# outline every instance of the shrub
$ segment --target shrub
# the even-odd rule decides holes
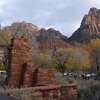
[[[99,93],[100,89],[100,82],[98,81],[96,81],[92,79],[87,81],[82,82],[82,81],[77,84],[79,84],[78,88],[79,96],[79,100],[92,100],[96,95],[97,94]],[[97,98],[97,100],[98,100],[98,99]]]

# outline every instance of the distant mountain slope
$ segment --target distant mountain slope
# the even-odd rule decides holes
[[[20,22],[13,23],[11,26],[7,26],[3,29],[7,31],[10,36],[15,37],[24,37],[22,36],[27,37],[29,37],[33,35],[34,34],[39,31],[39,28],[31,23],[27,23],[24,21],[20,23]]]
[[[69,44],[70,43],[65,42],[58,37],[51,37],[49,38],[44,42],[39,45],[39,50],[41,50],[41,52],[48,52],[48,50],[51,50],[49,51],[53,53],[53,51],[58,49],[61,48],[73,48],[75,47]]]
[[[29,39],[29,41],[31,48],[40,52],[40,51],[46,53],[44,52],[49,52],[49,50],[55,50],[55,48],[64,48],[71,47],[71,45],[70,45],[66,42],[64,41],[67,41],[68,37],[64,36],[58,31],[52,28],[47,29],[49,30],[43,29],[45,28],[40,29],[36,26],[30,23],[27,23],[23,21],[24,22],[18,23],[20,22],[14,23],[10,26],[7,26],[3,29],[6,30],[11,37],[28,37]]]
[[[43,28],[41,29],[40,29],[38,33],[40,34],[35,38],[39,41],[42,42],[43,42],[47,40],[48,38],[52,38],[53,36],[53,38],[60,37],[58,38],[64,41],[67,41],[68,37],[67,37],[63,35],[58,31],[52,28],[50,28],[47,30]]]
[[[10,26],[8,26],[4,27],[4,30],[8,32],[8,34],[12,37],[28,37],[29,39],[30,46],[31,45],[33,45],[37,43],[35,40],[34,34],[35,35],[37,32],[38,34],[39,28],[31,23],[27,23],[24,21],[22,22],[21,23],[19,22],[14,23]],[[33,42],[34,42],[34,43],[33,44]]]
[[[81,23],[80,28],[77,29],[68,40],[70,41],[74,41],[72,40],[79,42],[83,44],[86,43],[88,43],[90,39],[96,38],[100,38],[100,9],[92,8],[91,8],[88,14],[84,16],[84,17]]]
[[[31,38],[34,37],[36,41],[40,42],[40,43],[45,41],[46,40],[51,37],[56,37],[56,36],[60,38],[61,40],[65,41],[69,38],[65,36],[64,36],[58,31],[52,28],[47,29],[49,30],[43,29],[45,28],[40,29],[36,26],[31,23],[26,23],[24,20],[23,22],[19,23],[21,22],[14,23],[10,26],[7,26],[3,29],[6,31],[7,31],[10,36],[15,37],[27,37]]]

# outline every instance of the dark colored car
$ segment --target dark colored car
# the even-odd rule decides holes
[[[70,74],[68,73],[64,73],[64,76],[68,76]]]

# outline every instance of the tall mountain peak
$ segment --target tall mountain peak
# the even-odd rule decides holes
[[[97,8],[93,7],[89,9],[91,10],[88,12],[98,12],[99,10]]]
[[[72,35],[69,39],[69,40],[73,40],[73,39],[77,38],[78,43],[79,42],[83,42],[85,39],[85,37],[88,41],[88,38],[87,37],[91,38],[90,37],[92,38],[100,36],[100,10],[96,8],[92,7],[94,8],[90,8],[90,10],[88,14],[84,16],[80,26]]]
[[[49,28],[48,31],[51,30],[51,31],[55,31],[55,29],[53,28]]]

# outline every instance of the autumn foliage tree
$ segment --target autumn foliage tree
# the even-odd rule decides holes
[[[89,53],[85,51],[84,51],[81,49],[76,49],[68,48],[66,49],[58,49],[56,52],[56,56],[53,62],[54,62],[55,66],[56,69],[63,74],[64,74],[65,71],[72,71],[77,72],[79,70],[84,70],[90,68],[91,64],[90,65]]]
[[[88,52],[83,50],[84,49],[76,49],[74,53],[73,52],[74,65],[74,69],[77,73],[77,70],[84,71],[85,73],[85,70],[90,68],[91,64],[90,61],[91,61],[89,57],[90,56]]]
[[[100,39],[92,39],[89,44],[83,46],[85,47],[82,47],[90,53],[90,56],[92,60],[95,64],[97,71],[98,74],[100,70]]]
[[[3,45],[1,44],[5,45],[9,45],[10,43],[10,39],[11,39],[9,35],[8,36],[7,32],[2,29],[0,29],[0,44]],[[5,51],[3,64],[1,62],[1,67],[5,67],[3,69],[7,70],[8,60],[8,52],[7,47],[2,47],[0,48],[4,48],[4,53]]]
[[[70,55],[66,49],[61,48],[57,50],[54,58],[53,64],[55,64],[55,68],[60,72],[63,74],[64,74],[64,73],[67,69],[66,64],[68,59]]]
[[[32,58],[32,62],[36,63],[37,64],[39,68],[52,68],[51,64],[52,60],[51,56],[50,55],[46,55],[46,54],[41,53],[36,55]]]

